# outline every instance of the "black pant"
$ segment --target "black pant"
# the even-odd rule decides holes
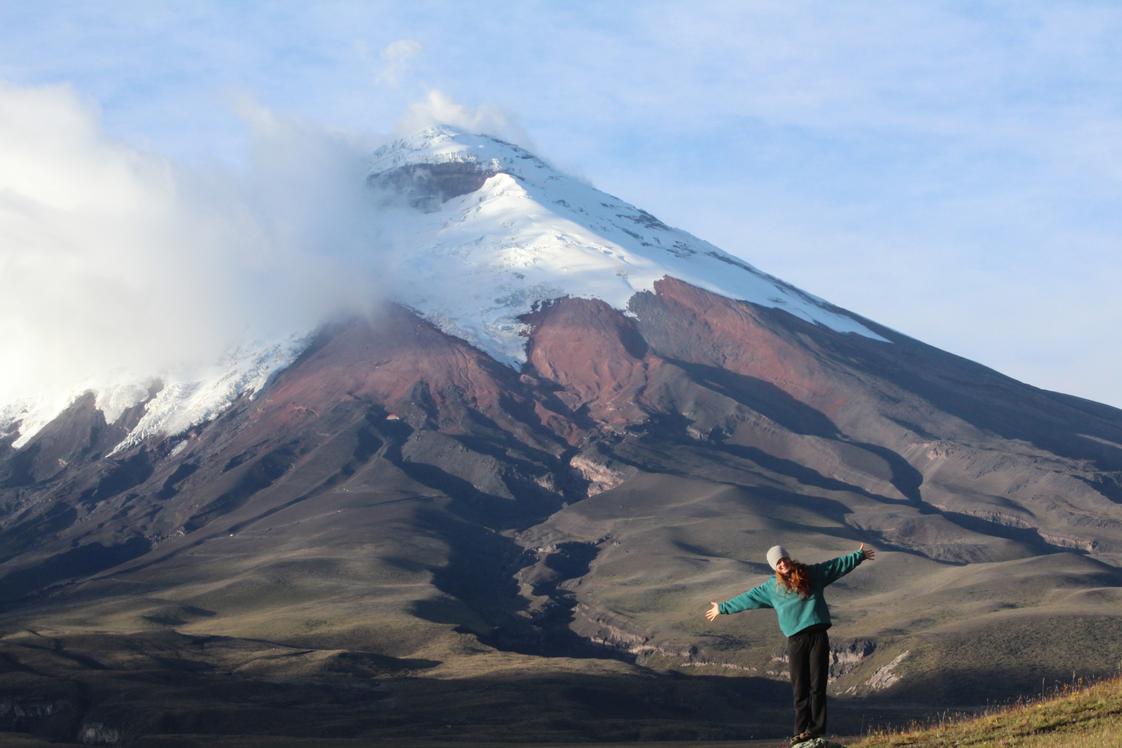
[[[826,690],[829,671],[829,660],[830,648],[826,627],[812,626],[788,638],[787,652],[794,695],[795,720],[794,725],[794,735],[807,731],[817,735],[825,735],[827,721]]]

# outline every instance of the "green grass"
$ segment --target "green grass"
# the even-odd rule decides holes
[[[947,721],[920,729],[874,733],[857,743],[851,744],[851,748],[902,748],[916,746],[1014,746],[1030,748],[1104,748],[1122,745],[1122,676],[1081,688],[1074,689],[1053,697],[1016,705],[973,718]]]

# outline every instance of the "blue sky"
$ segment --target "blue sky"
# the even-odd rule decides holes
[[[1122,352],[1117,344],[1122,315],[1122,77],[1122,6],[1115,3],[855,2],[412,3],[26,3],[0,1],[0,82],[25,89],[65,83],[95,111],[108,138],[188,164],[238,164],[249,156],[248,134],[239,114],[248,99],[277,114],[375,141],[407,121],[411,107],[446,109],[529,145],[553,163],[838,305],[1030,383],[1122,406]]]

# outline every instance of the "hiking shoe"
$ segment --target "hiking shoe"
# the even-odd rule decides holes
[[[788,741],[790,746],[795,746],[801,743],[811,740],[814,736],[808,731],[804,731],[792,737]]]

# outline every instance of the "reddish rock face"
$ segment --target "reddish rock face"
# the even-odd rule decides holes
[[[600,300],[567,298],[558,300],[522,318],[533,327],[527,348],[529,364],[539,376],[560,385],[556,396],[574,412],[584,413],[595,423],[609,429],[617,429],[645,420],[647,415],[640,401],[640,394],[645,386],[652,357],[634,322]]]
[[[628,317],[599,300],[562,298],[523,318],[532,326],[528,347],[528,361],[538,376],[557,384],[557,397],[573,411],[587,416],[596,426],[614,431],[644,422],[652,415],[680,412],[686,401],[711,400],[711,386],[699,383],[685,367],[701,367],[707,371],[740,375],[773,389],[819,412],[828,421],[852,397],[821,362],[816,349],[760,316],[755,307],[713,294],[668,277],[658,282],[654,293],[637,294],[631,305],[638,318]]]
[[[446,335],[429,323],[398,307],[388,307],[376,319],[354,319],[324,332],[308,353],[281,375],[253,411],[256,432],[265,435],[311,422],[344,401],[367,401],[379,405],[416,428],[429,428],[452,434],[470,433],[474,419],[483,416],[526,442],[543,445],[574,430],[568,413],[558,412],[535,397],[517,373],[459,339]]]
[[[637,294],[630,306],[639,318],[639,329],[662,356],[691,363],[700,364],[766,381],[797,400],[820,410],[831,418],[847,399],[847,395],[838,388],[817,355],[813,346],[770,323],[758,307],[717,295],[667,276],[655,284],[655,293]]]

